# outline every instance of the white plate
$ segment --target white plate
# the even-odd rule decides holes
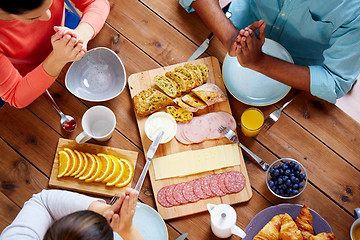
[[[147,205],[141,203],[137,203],[135,214],[133,220],[134,223],[145,240],[166,240],[168,239],[168,235],[167,228],[164,221],[157,211],[154,210],[154,209]]]
[[[260,73],[247,68],[242,67],[238,62],[236,57],[232,57],[227,54],[224,60],[222,71],[224,82],[229,92],[238,100],[246,104],[254,106],[265,106],[273,104],[282,99],[290,91],[291,87],[270,78]],[[270,39],[265,39],[265,42],[262,48],[262,51],[267,54],[286,61],[293,63],[292,58],[285,48],[278,43]]]

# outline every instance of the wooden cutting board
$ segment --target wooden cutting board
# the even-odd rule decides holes
[[[183,177],[178,177],[167,179],[156,180],[152,163],[149,168],[149,173],[157,206],[157,210],[164,219],[170,219],[200,212],[207,211],[206,203],[221,204],[219,203],[233,204],[248,201],[252,196],[252,192],[246,168],[240,148],[239,151],[240,164],[236,166],[191,175]],[[187,182],[191,180],[215,173],[227,172],[228,171],[239,171],[243,173],[246,179],[246,187],[240,192],[235,194],[231,194],[221,197],[216,197],[182,205],[168,208],[162,207],[157,200],[157,192],[163,187],[182,182]],[[181,63],[144,72],[133,74],[128,78],[128,82],[132,98],[140,92],[151,87],[160,90],[152,81],[156,75],[164,75],[168,71],[172,71],[175,67],[184,65],[185,63]],[[232,142],[224,138],[216,140],[208,140],[204,142],[196,144],[186,145],[179,143],[175,138],[165,144],[160,144],[154,158],[165,156],[175,153],[192,150],[205,149],[210,147],[224,145]],[[207,82],[216,84],[226,95],[226,90],[224,85],[218,60],[214,57],[208,57],[186,63],[197,64],[201,62],[207,65],[209,72],[209,76]],[[147,117],[136,116],[139,130],[144,150],[147,151],[152,143],[147,137],[145,133],[144,127]],[[229,102],[225,101],[208,107],[195,115],[204,114],[208,112],[226,112],[232,114]]]
[[[59,158],[58,153],[65,148],[68,148],[86,153],[86,152],[90,153],[95,154],[101,153],[110,154],[118,158],[123,158],[128,160],[135,168],[138,155],[137,152],[110,147],[93,144],[86,143],[82,144],[78,144],[77,141],[60,138],[57,147],[50,178],[49,182],[49,186],[56,187],[88,193],[94,194],[98,194],[111,197],[116,193],[121,193],[125,191],[128,187],[132,185],[133,178],[127,186],[121,188],[117,187],[109,187],[102,183],[97,183],[93,182],[87,183],[83,181],[76,179],[72,177],[66,177],[58,178],[58,164]]]

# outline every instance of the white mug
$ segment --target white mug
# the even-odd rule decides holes
[[[84,143],[92,138],[98,141],[106,141],[110,139],[114,130],[116,125],[116,121],[115,114],[108,108],[104,106],[95,106],[88,109],[84,114],[82,118],[82,124],[83,132],[78,135],[75,139],[77,143]]]
[[[360,238],[360,208],[356,208],[354,211],[354,214],[356,219],[352,225],[350,230],[350,234],[351,240],[359,240]]]

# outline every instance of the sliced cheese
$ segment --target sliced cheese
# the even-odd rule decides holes
[[[228,144],[204,149],[182,152],[158,158],[152,160],[154,168],[155,176],[156,180],[175,177],[183,176],[209,171],[226,167],[234,166],[240,164],[240,153],[237,144]]]

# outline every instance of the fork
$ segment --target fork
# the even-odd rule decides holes
[[[274,123],[278,121],[284,108],[288,106],[295,98],[297,95],[297,93],[295,93],[293,97],[285,103],[283,105],[280,109],[273,111],[265,120],[262,129],[263,132],[266,132]]]
[[[262,168],[262,169],[266,171],[269,167],[269,165],[259,157],[256,155],[241,143],[240,142],[235,132],[228,128],[222,125],[218,128],[218,130],[219,132],[231,141],[238,144],[241,148],[253,158]]]
[[[119,198],[118,194],[116,192],[110,201],[109,201],[108,205],[113,205]]]

